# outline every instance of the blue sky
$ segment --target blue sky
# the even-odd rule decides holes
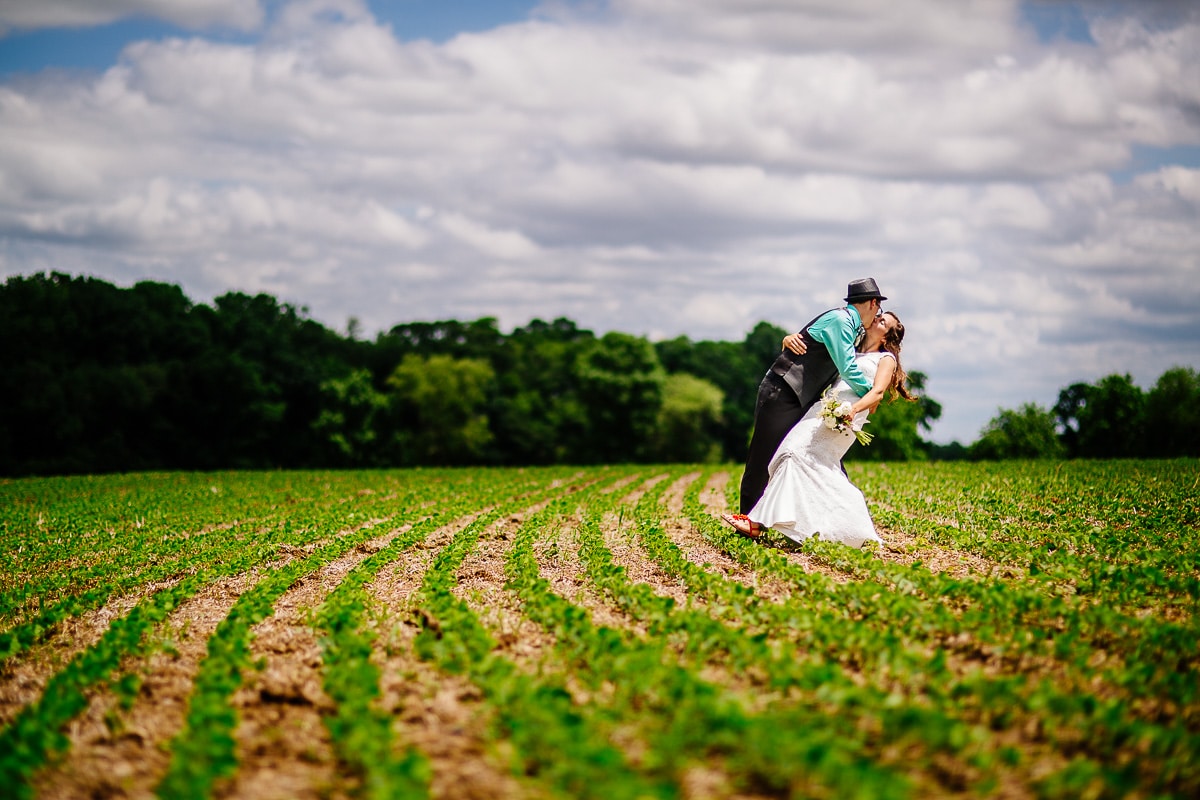
[[[193,35],[194,31],[143,15],[101,25],[82,27],[58,27],[12,30],[0,43],[0,74],[40,71],[47,68],[104,69],[115,63],[123,47],[131,41]],[[400,0],[391,2],[374,2],[369,5],[377,19],[392,26],[397,35],[404,39],[425,38],[440,42],[463,32],[485,31],[500,25],[524,20],[538,4],[529,0]],[[252,41],[255,34],[214,26],[203,31],[207,37],[234,42]]]
[[[123,47],[131,41],[193,34],[188,29],[143,15],[96,26],[13,29],[0,43],[0,74],[37,71],[48,68],[104,69],[115,63]],[[369,4],[376,19],[388,24],[402,39],[425,38],[440,42],[463,32],[476,32],[527,19],[539,4],[530,0],[400,0],[396,2],[379,2]],[[1077,41],[1091,42],[1085,18],[1076,5],[1069,3],[1036,3],[1023,5],[1021,13],[1045,41],[1061,38]],[[208,37],[237,42],[251,41],[254,34],[215,26],[203,31]]]
[[[1146,389],[1170,366],[1200,366],[1200,286],[1200,6],[1174,0],[1059,2],[904,0],[598,0],[586,2],[283,0],[12,0],[0,8],[0,256],[5,276],[55,270],[99,276],[123,286],[147,279],[177,283],[198,303],[230,291],[267,292],[341,331],[354,319],[369,334],[412,320],[497,318],[503,329],[564,315],[595,331],[618,330],[657,338],[740,339],[761,319],[792,328],[839,301],[848,280],[873,275],[907,325],[906,366],[929,375],[929,392],[945,409],[932,438],[971,442],[997,410],[1029,402],[1050,406],[1065,385],[1125,372]]]

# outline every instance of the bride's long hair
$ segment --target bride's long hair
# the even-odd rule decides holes
[[[898,396],[910,401],[914,401],[918,398],[912,394],[907,387],[907,374],[903,368],[900,355],[901,351],[901,344],[905,334],[905,328],[895,313],[891,311],[882,312],[892,316],[896,323],[894,327],[887,332],[881,345],[881,349],[891,353],[896,361],[896,368],[886,394],[891,400]]]

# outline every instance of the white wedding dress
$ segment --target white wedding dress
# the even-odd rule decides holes
[[[864,497],[841,470],[841,459],[855,439],[851,431],[840,432],[826,427],[820,415],[822,402],[818,401],[784,437],[769,466],[769,482],[761,498],[748,514],[751,520],[775,530],[796,541],[803,541],[814,535],[824,540],[841,542],[853,547],[860,547],[867,541],[883,542],[875,530]],[[857,363],[868,380],[873,381],[881,358],[892,357],[889,353],[877,351],[857,355]],[[832,386],[838,398],[853,403],[859,396],[843,379]],[[868,417],[864,410],[855,417],[856,425]]]

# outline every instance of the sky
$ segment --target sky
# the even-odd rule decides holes
[[[1002,408],[1052,404],[1065,386],[1125,373],[1146,391],[1170,367],[1200,365],[1200,3],[1187,0],[375,0],[7,0],[0,7],[0,266],[5,277],[59,271],[128,286],[145,279],[177,284],[198,304],[231,291],[270,294],[330,328],[369,337],[403,322],[494,317],[503,331],[563,316],[598,334],[617,330],[650,338],[739,341],[761,320],[795,331],[821,311],[841,304],[849,280],[873,276],[906,327],[904,366],[927,374],[927,393],[944,407],[929,439],[970,443]]]

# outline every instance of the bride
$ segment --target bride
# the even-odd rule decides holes
[[[872,389],[860,398],[843,379],[835,383],[831,391],[840,403],[849,403],[853,424],[840,431],[827,427],[822,417],[823,402],[816,403],[785,437],[769,464],[769,482],[760,500],[746,515],[723,514],[721,518],[745,536],[757,537],[767,528],[773,528],[793,540],[802,541],[816,534],[821,539],[859,547],[867,541],[880,542],[861,492],[851,484],[840,463],[855,438],[852,428],[859,429],[886,394],[915,400],[905,385],[906,376],[899,359],[905,329],[893,312],[883,312],[867,327],[866,338],[856,361],[868,379],[872,380]]]

